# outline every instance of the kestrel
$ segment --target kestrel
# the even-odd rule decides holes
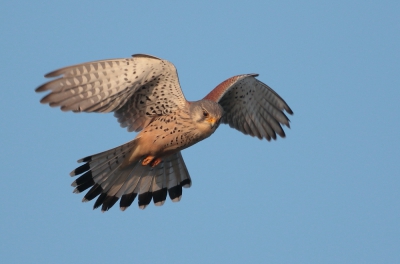
[[[173,202],[180,201],[183,187],[190,187],[192,182],[180,151],[210,136],[217,128],[221,122],[246,134],[267,140],[276,139],[276,134],[285,137],[281,124],[289,127],[289,120],[284,113],[294,114],[285,101],[271,88],[255,78],[258,74],[244,74],[231,77],[220,84],[201,100],[192,102],[185,99],[180,86],[176,69],[171,62],[149,55],[137,54],[129,58],[104,60],[84,63],[59,69],[45,75],[45,77],[59,77],[38,87],[36,92],[51,91],[40,102],[55,107],[60,107],[62,111],[113,113],[122,127],[127,127],[128,131],[139,132],[133,140],[115,148],[80,159],[84,164],[72,171],[71,176],[81,175],[72,183],[75,193],[80,193],[90,188],[83,198],[83,203],[98,197],[93,208],[101,207],[102,211],[108,211],[120,198],[120,210],[126,210],[138,195],[139,208],[144,209],[152,200],[156,206],[163,205],[168,195]]]

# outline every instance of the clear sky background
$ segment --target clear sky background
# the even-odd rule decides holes
[[[0,187],[0,256],[4,263],[400,263],[400,108],[400,1],[117,1],[39,1],[2,1],[0,5],[0,60],[1,73],[0,157],[2,169]],[[260,73],[259,79],[277,91],[294,111],[286,138],[271,142],[260,141],[223,125],[208,139],[184,151],[183,155],[193,180],[192,188],[184,190],[180,203],[168,201],[161,207],[149,206],[144,210],[139,210],[136,203],[123,213],[115,206],[106,213],[92,209],[93,202],[81,203],[82,195],[73,194],[69,172],[77,166],[77,159],[120,145],[136,136],[121,128],[112,114],[68,114],[39,103],[43,94],[35,94],[34,89],[45,81],[44,74],[57,68],[86,61],[129,56],[136,53],[150,54],[172,61],[178,69],[181,85],[187,100],[198,100],[226,78],[241,73]]]

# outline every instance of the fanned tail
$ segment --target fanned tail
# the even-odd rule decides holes
[[[69,175],[74,176],[81,174],[71,185],[75,188],[73,193],[80,193],[92,187],[85,195],[82,201],[86,202],[98,197],[94,205],[94,209],[101,207],[101,211],[108,211],[120,198],[120,209],[124,210],[131,205],[138,195],[138,200],[139,208],[144,209],[152,200],[157,207],[163,205],[168,194],[172,201],[176,202],[180,200],[182,195],[182,186],[187,188],[191,186],[191,179],[181,154],[180,152],[168,156],[163,158],[162,162],[155,167],[143,166],[139,160],[127,166],[123,166],[123,162],[126,156],[136,147],[137,141],[133,140],[121,146],[78,160],[78,162],[87,162],[73,171]]]

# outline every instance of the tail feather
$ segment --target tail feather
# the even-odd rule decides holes
[[[168,193],[170,197],[173,202],[177,202],[180,201],[182,193],[182,187],[188,188],[190,187],[192,182],[191,181],[190,177],[186,177],[186,175],[189,176],[189,174],[185,164],[179,160],[183,158],[182,157],[179,152],[179,158],[172,161],[171,164],[171,168],[173,172],[176,176],[178,173],[180,177],[179,181],[180,179],[179,185],[174,186],[174,182],[172,179],[168,184]]]
[[[103,190],[99,184],[95,183],[92,188],[88,191],[82,200],[82,202],[86,202],[90,201],[102,193]]]
[[[131,173],[131,177],[126,181],[125,180],[124,188],[123,192],[119,193],[119,194],[121,198],[120,203],[120,208],[123,212],[126,208],[130,206],[136,197],[139,191],[140,181],[141,178],[144,174],[148,168],[149,167],[142,166],[139,164],[133,168]]]
[[[77,162],[85,160],[87,163],[77,168],[70,173],[71,176],[73,176],[86,172],[74,181],[71,185],[75,187],[74,193],[79,193],[85,190],[90,187],[95,183],[99,185],[107,192],[107,186],[112,186],[110,181],[118,180],[116,177],[108,177],[113,175],[120,167],[125,157],[125,154],[135,147],[134,140],[123,145],[110,150],[86,157]],[[85,194],[84,201],[88,200]]]
[[[136,146],[137,141],[133,140],[123,145],[107,151],[83,158],[77,162],[87,162],[71,172],[71,176],[80,175],[71,185],[75,188],[73,193],[79,193],[91,187],[82,200],[84,203],[98,197],[94,205],[94,209],[101,206],[102,211],[108,211],[120,198],[120,209],[124,210],[132,204],[136,197],[138,197],[139,208],[143,209],[153,200],[154,204],[158,206],[163,205],[168,193],[172,201],[176,202],[181,199],[182,191],[182,187],[190,187],[191,183],[190,177],[180,152],[164,157],[162,162],[155,167],[143,166],[140,160],[126,166],[122,166],[126,154],[133,150]]]
[[[182,193],[182,187],[178,182],[180,183],[180,177],[181,170],[177,161],[178,160],[171,160],[168,165],[169,165],[168,169],[171,176],[176,176],[174,177],[169,177],[167,184],[168,188],[168,193],[170,198],[173,202],[177,202],[180,201]]]
[[[123,211],[125,211],[133,202],[137,195],[138,194],[133,192],[131,193],[122,195],[121,197],[120,204],[120,209]]]
[[[125,168],[123,172],[118,176],[119,178],[118,182],[112,186],[111,185],[111,189],[108,192],[109,195],[113,195],[119,197],[127,190],[128,186],[128,185],[132,183],[136,185],[139,181],[140,177],[134,176],[136,171],[135,168],[138,168],[139,162],[135,162],[137,163],[132,164],[126,168]]]
[[[155,176],[155,172],[156,170],[154,168],[150,168],[150,169],[146,171],[145,175],[142,176],[138,185],[135,191],[139,193],[138,200],[139,208],[144,210],[146,206],[151,202],[152,198],[152,194],[150,191],[151,185]]]
[[[138,185],[141,178],[145,172],[146,168],[147,167],[141,166],[136,166],[136,163],[135,166],[132,168],[130,177],[125,182],[122,189],[121,190],[122,193],[132,193],[136,190],[138,190]]]
[[[153,178],[153,181],[151,189],[152,194],[154,203],[157,207],[163,205],[166,199],[167,195],[167,179],[169,176],[165,171],[166,164],[164,164],[164,166],[157,172],[157,176]]]

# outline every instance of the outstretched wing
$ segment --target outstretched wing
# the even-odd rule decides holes
[[[122,127],[128,127],[128,131],[139,131],[148,124],[153,117],[166,114],[184,106],[186,101],[180,87],[177,72],[173,64],[165,60],[148,55],[137,54],[129,58],[104,60],[85,63],[59,69],[45,75],[45,77],[60,77],[42,85],[36,89],[37,92],[52,91],[41,100],[41,103],[48,104],[53,107],[59,106],[63,111],[84,112],[100,112],[105,113],[114,111]]]
[[[213,101],[218,102],[223,108],[225,112],[221,122],[227,124],[236,129],[244,133],[252,136],[256,136],[261,139],[265,138],[269,141],[271,138],[276,139],[276,134],[285,137],[281,124],[290,127],[289,120],[283,111],[285,110],[288,114],[293,114],[293,112],[284,100],[273,90],[268,86],[255,78],[259,74],[246,74],[244,75],[238,75],[230,78],[221,83],[204,98]]]

